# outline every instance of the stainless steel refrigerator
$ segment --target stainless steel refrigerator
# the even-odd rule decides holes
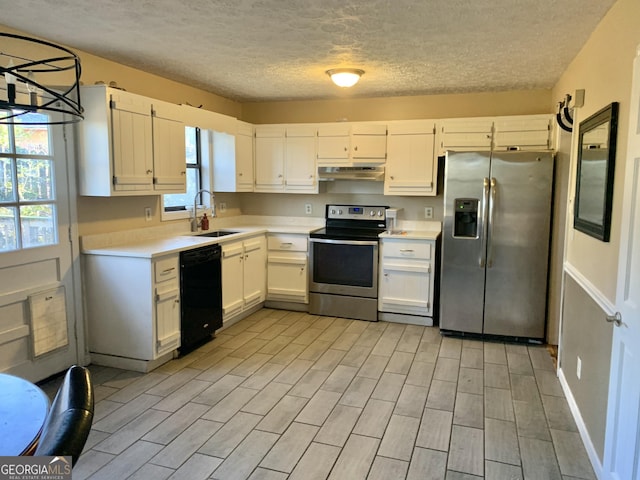
[[[443,332],[458,332],[515,337],[524,340],[543,340],[545,336],[547,281],[554,160],[551,152],[447,152],[445,162],[444,211],[440,299],[440,327]]]

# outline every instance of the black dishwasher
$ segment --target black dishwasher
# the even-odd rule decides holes
[[[215,330],[222,327],[221,257],[221,247],[217,244],[181,252],[180,257],[181,322],[181,342],[180,353],[186,353],[211,338]]]

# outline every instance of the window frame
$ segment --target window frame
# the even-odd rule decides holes
[[[0,249],[0,254],[7,254],[41,248],[55,247],[60,244],[59,219],[59,201],[57,189],[56,166],[52,128],[45,124],[48,150],[46,154],[38,153],[18,153],[18,143],[15,129],[22,124],[18,123],[2,125],[1,128],[7,128],[8,150],[0,152],[0,158],[7,159],[11,170],[13,200],[0,201],[0,207],[16,210],[13,218],[15,223],[15,248],[6,249]],[[47,177],[38,177],[44,179],[50,189],[50,197],[35,200],[21,199],[20,189],[21,185],[19,178],[19,160],[44,161],[50,163]],[[51,225],[51,241],[46,243],[30,243],[25,245],[25,232],[23,221],[22,207],[30,206],[42,206],[50,208],[51,214],[47,219]],[[30,127],[26,123],[24,127]]]
[[[206,154],[206,149],[208,146],[206,139],[206,132],[201,129],[202,128],[185,125],[185,129],[190,128],[195,129],[196,141],[196,163],[186,161],[186,169],[197,169],[197,192],[207,187],[203,187],[203,173],[205,170],[205,161],[208,157]],[[161,197],[161,221],[166,221],[191,218],[193,207],[190,205],[167,207],[165,205],[165,196],[173,194],[163,194]],[[200,194],[200,200],[199,205],[202,205],[202,194]]]

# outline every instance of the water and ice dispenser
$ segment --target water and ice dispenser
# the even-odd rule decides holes
[[[453,236],[460,238],[478,238],[478,208],[479,200],[471,198],[456,198],[454,201],[455,214],[454,215],[454,229]]]

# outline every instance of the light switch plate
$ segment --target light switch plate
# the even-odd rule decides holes
[[[146,222],[150,222],[152,219],[152,214],[151,207],[145,207],[144,211],[145,213],[145,220]]]
[[[425,219],[432,219],[433,217],[433,207],[425,207],[424,213],[425,217]]]
[[[308,203],[306,203],[305,206],[305,214],[310,215],[312,214],[312,204]]]

